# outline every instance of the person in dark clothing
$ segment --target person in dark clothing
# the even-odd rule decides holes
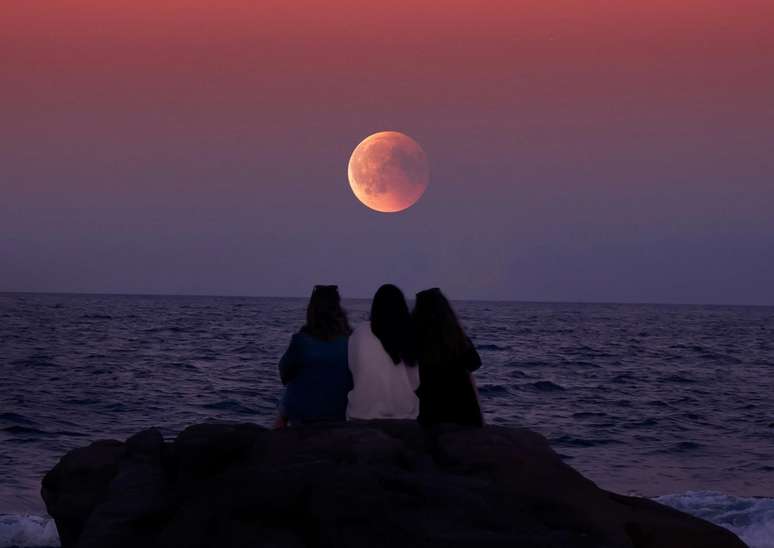
[[[483,426],[483,420],[472,372],[480,368],[481,360],[472,342],[465,334],[449,302],[437,287],[417,293],[413,315],[413,321],[415,330],[416,354],[420,377],[420,385],[417,393],[420,403],[419,422],[425,425],[452,423],[473,426]]]
[[[306,323],[299,332],[293,335],[288,348],[279,363],[280,378],[286,389],[279,406],[279,417],[275,426],[282,427],[291,424],[329,420],[344,421],[348,394],[353,387],[351,374],[348,365],[348,338],[352,330],[340,302],[337,286],[318,286],[314,288],[307,309]]]

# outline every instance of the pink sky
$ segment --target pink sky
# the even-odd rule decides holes
[[[774,73],[774,5],[769,1],[722,1],[406,2],[365,5],[360,2],[203,1],[5,1],[0,19],[0,191],[0,253],[10,265],[0,271],[0,290],[121,291],[301,295],[316,281],[339,283],[347,293],[366,296],[383,281],[397,282],[410,291],[437,284],[458,298],[774,303]],[[419,204],[399,216],[385,217],[367,210],[350,196],[345,165],[354,146],[371,132],[390,129],[406,132],[422,144],[431,162],[432,184]]]

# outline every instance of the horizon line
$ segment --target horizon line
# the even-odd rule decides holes
[[[709,303],[689,302],[657,302],[635,301],[553,300],[509,299],[474,298],[452,298],[452,302],[510,303],[517,304],[552,304],[595,305],[666,306],[726,307],[746,307],[773,308],[774,304]],[[206,298],[257,299],[308,299],[310,295],[294,296],[239,295],[213,294],[204,293],[198,294],[176,293],[141,293],[90,291],[12,291],[0,290],[0,295],[56,295],[89,296],[136,297],[173,297]],[[372,297],[342,297],[342,300],[371,300]],[[409,301],[414,299],[407,297]]]

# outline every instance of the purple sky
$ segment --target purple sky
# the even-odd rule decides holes
[[[0,22],[0,291],[51,291],[304,296],[314,283],[338,283],[345,297],[369,297],[382,282],[395,282],[408,293],[438,285],[453,298],[592,301],[774,304],[774,6],[770,1],[592,2],[571,1],[486,4],[452,1],[441,12],[434,1],[355,11],[350,4],[263,9],[237,0],[213,7],[201,0],[175,0],[179,11],[144,0],[97,7],[84,0],[34,3],[12,0]],[[358,203],[349,188],[345,171],[351,150],[368,134],[383,130],[403,131],[424,146],[431,168],[431,184],[419,204],[400,214],[378,214]]]

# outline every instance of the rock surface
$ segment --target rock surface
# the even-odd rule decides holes
[[[63,548],[344,547],[634,547],[638,548],[743,547],[742,541],[726,530],[646,499],[623,496],[604,491],[560,460],[543,437],[531,431],[489,426],[479,430],[447,426],[430,432],[409,421],[372,421],[270,431],[251,424],[203,424],[189,427],[172,442],[165,442],[157,429],[145,430],[123,442],[103,441],[70,452],[44,477],[42,494],[50,514],[56,519]]]

